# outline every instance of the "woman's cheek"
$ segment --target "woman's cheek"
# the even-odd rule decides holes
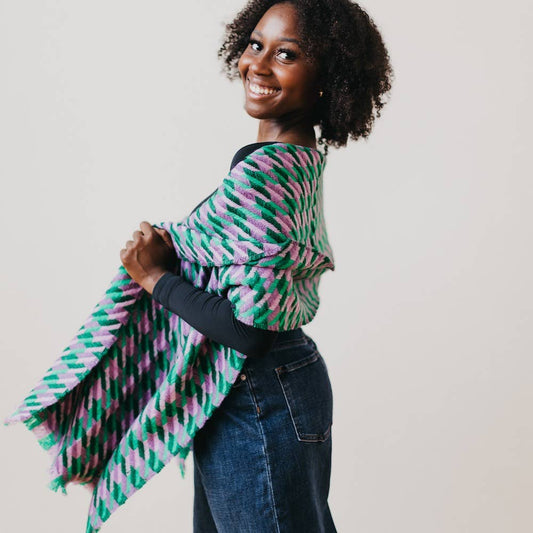
[[[242,79],[243,75],[243,70],[245,69],[246,65],[246,52],[243,52],[241,55],[237,64],[237,68],[239,73],[239,75]]]

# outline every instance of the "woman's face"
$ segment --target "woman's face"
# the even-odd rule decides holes
[[[318,88],[316,84],[317,68],[304,54],[298,43],[297,24],[297,13],[293,5],[288,3],[278,3],[267,10],[250,35],[250,42],[239,59],[238,67],[245,91],[245,109],[250,116],[260,119],[306,116],[318,99]]]

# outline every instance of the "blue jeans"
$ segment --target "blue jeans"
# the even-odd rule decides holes
[[[248,357],[233,388],[203,427],[195,435],[192,445],[194,461],[194,498],[193,533],[337,533],[327,501],[330,484],[332,440],[331,433],[333,398],[327,367],[313,340],[299,328],[288,332],[280,332],[270,352],[263,358]]]

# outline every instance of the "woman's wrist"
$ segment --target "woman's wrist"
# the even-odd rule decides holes
[[[152,294],[155,286],[160,279],[167,273],[173,273],[168,270],[156,270],[158,271],[151,272],[146,278],[143,282],[142,287],[150,294]]]

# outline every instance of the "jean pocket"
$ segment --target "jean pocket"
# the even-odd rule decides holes
[[[312,354],[293,362],[275,368],[276,372],[298,440],[309,442],[325,441],[330,437],[333,411],[333,398],[331,385],[326,365],[318,351],[315,350]]]

